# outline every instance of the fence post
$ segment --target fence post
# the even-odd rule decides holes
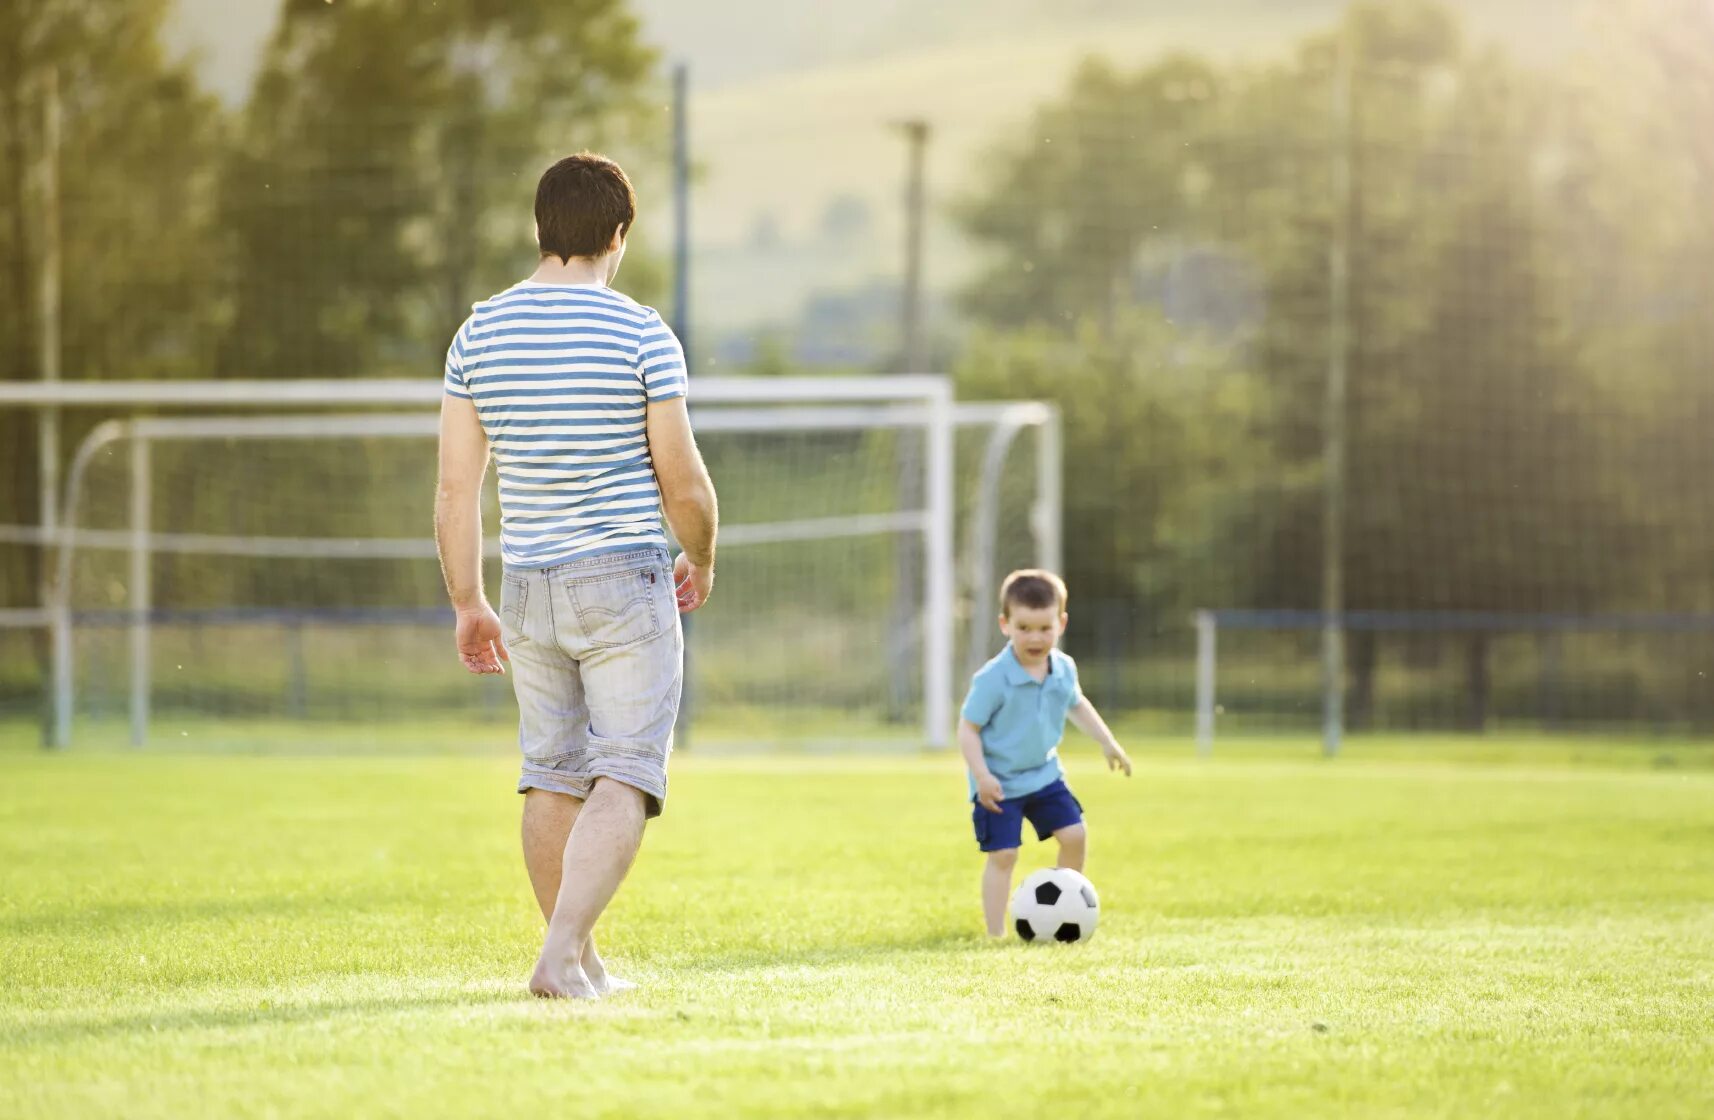
[[[151,445],[147,437],[139,436],[132,440],[131,467],[130,622],[130,738],[132,747],[142,746],[146,740],[150,715],[151,671],[151,622],[152,602],[150,541],[152,494]]]
[[[953,718],[954,599],[955,595],[954,520],[954,440],[951,386],[942,384],[929,404],[930,420],[927,436],[927,461],[924,465],[928,518],[925,535],[927,570],[924,623],[925,694],[924,701],[925,734],[929,746],[939,748],[949,745]]]
[[[1214,742],[1216,706],[1215,696],[1216,668],[1216,616],[1212,611],[1200,610],[1195,615],[1197,638],[1196,679],[1196,734],[1198,756],[1205,758],[1211,756]]]

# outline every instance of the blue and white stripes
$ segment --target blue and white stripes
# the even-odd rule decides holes
[[[646,403],[685,396],[687,383],[681,346],[657,313],[608,288],[593,285],[553,286],[526,281],[476,306],[448,349],[445,392],[473,401],[490,442],[499,473],[504,561],[508,567],[541,568],[607,552],[666,543],[660,522],[659,491],[647,448]]]

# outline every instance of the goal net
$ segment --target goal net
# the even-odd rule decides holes
[[[53,695],[51,731],[56,738],[203,738],[216,745],[251,734],[295,741],[316,724],[366,724],[378,737],[429,719],[510,720],[509,682],[468,676],[450,652],[449,616],[430,534],[436,452],[434,396],[406,407],[367,400],[308,411],[301,401],[197,408],[169,418],[129,416],[77,431],[56,532],[9,526],[10,547],[34,546],[53,593],[39,619],[50,638],[38,692]],[[686,738],[729,746],[947,741],[957,675],[996,644],[986,598],[1006,567],[1054,560],[1058,550],[1052,413],[1039,405],[955,406],[940,378],[700,380],[693,393],[693,424],[722,498],[722,557],[717,595],[689,621]],[[16,709],[33,670],[16,626],[6,633]],[[491,479],[484,501],[485,531],[496,533],[499,513]],[[495,601],[501,563],[491,538],[485,572]]]

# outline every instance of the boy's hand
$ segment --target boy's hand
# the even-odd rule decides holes
[[[990,773],[977,777],[977,801],[984,808],[993,813],[1003,812],[998,803],[1004,799],[1002,787],[998,780]]]
[[[1116,742],[1102,749],[1110,770],[1117,770],[1122,769],[1126,777],[1130,777],[1132,773],[1132,764],[1125,751]]]

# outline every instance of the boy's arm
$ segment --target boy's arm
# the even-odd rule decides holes
[[[977,801],[987,810],[997,813],[1002,812],[997,803],[1003,799],[1003,793],[999,782],[988,769],[983,752],[979,728],[967,719],[960,719],[957,734],[959,746],[971,775],[977,786]]]
[[[1087,698],[1083,697],[1067,714],[1073,724],[1100,744],[1110,769],[1122,769],[1128,778],[1132,773],[1132,765],[1128,757],[1099,713]]]

